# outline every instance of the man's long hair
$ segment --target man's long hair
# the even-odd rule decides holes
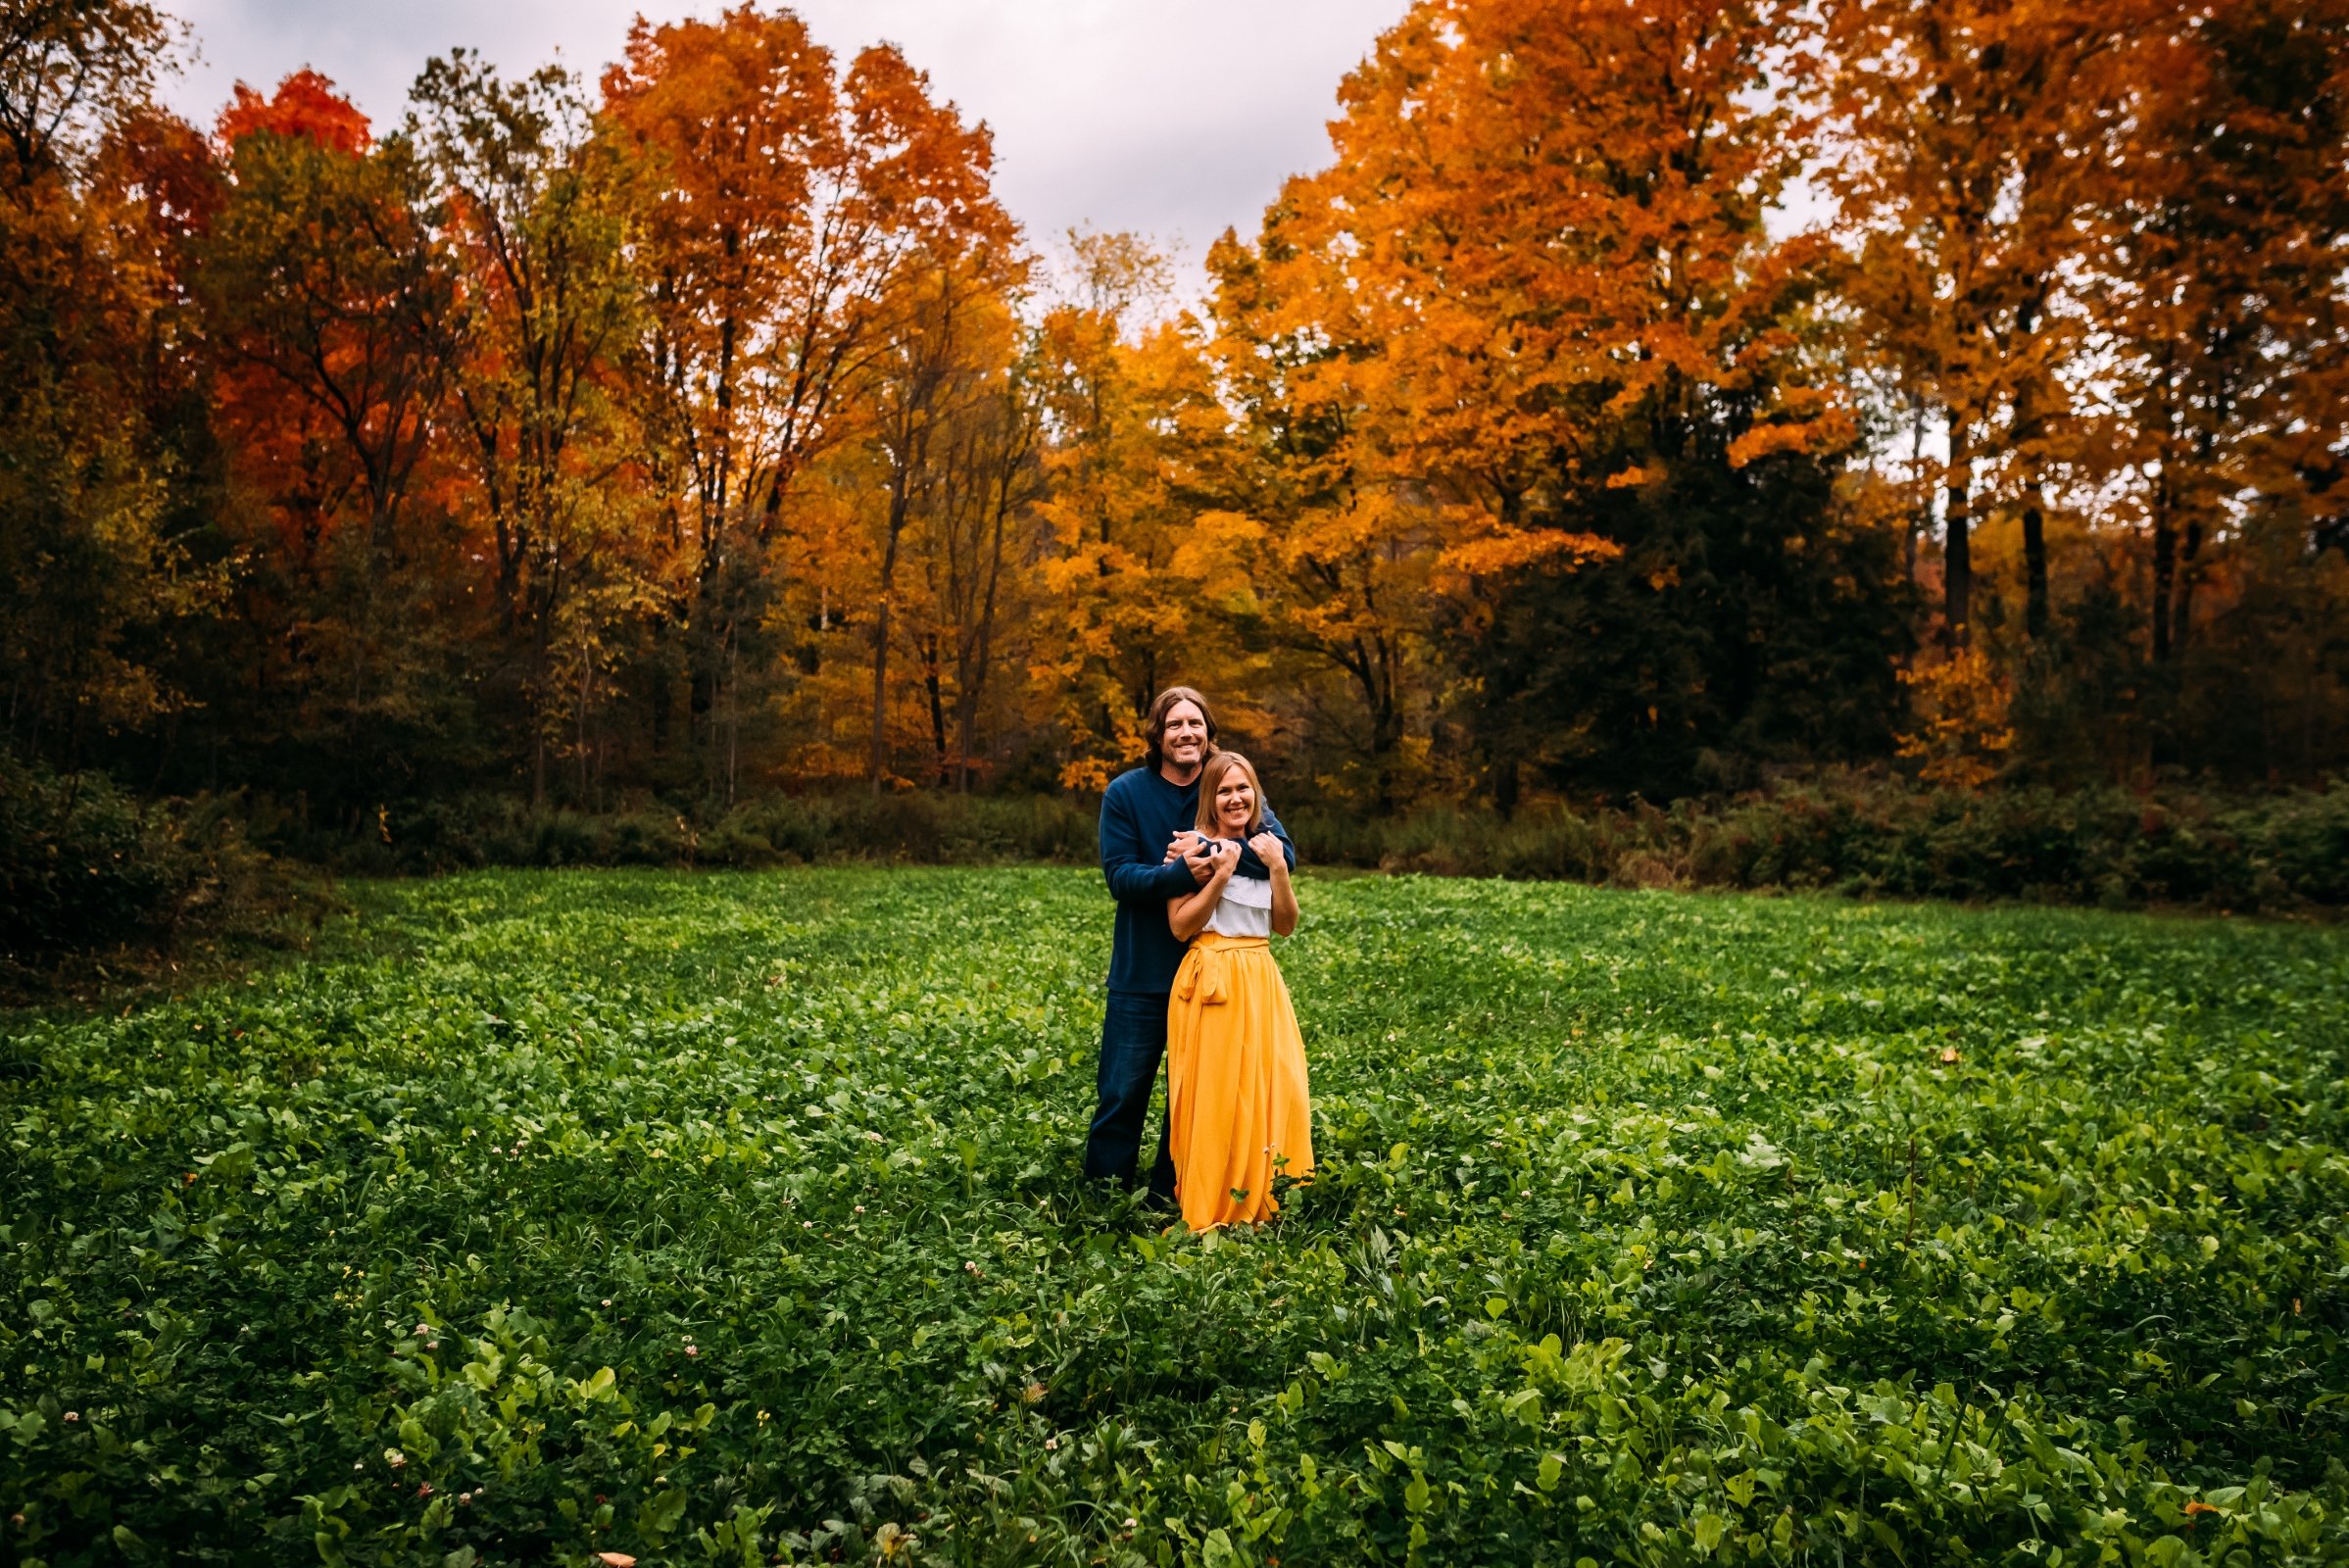
[[[1168,715],[1174,706],[1187,701],[1196,706],[1204,719],[1207,735],[1204,757],[1211,757],[1217,753],[1216,739],[1218,728],[1211,707],[1199,692],[1187,686],[1172,686],[1161,692],[1149,708],[1145,725],[1147,765],[1153,771],[1160,769],[1164,761],[1162,744]]]

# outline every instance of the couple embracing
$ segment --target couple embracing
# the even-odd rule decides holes
[[[1117,907],[1098,1081],[1099,1101],[1085,1154],[1085,1174],[1134,1185],[1148,1103],[1163,1058],[1170,1097],[1149,1188],[1152,1206],[1177,1209],[1191,1230],[1260,1221],[1278,1211],[1271,1187],[1276,1174],[1303,1180],[1313,1168],[1309,1097],[1301,1036],[1268,939],[1294,931],[1298,911],[1291,881],[1296,854],[1247,758],[1217,749],[1213,712],[1197,690],[1173,686],[1152,703],[1146,721],[1147,762],[1111,781],[1102,799],[1099,835],[1102,869]]]

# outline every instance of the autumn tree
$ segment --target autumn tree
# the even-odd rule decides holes
[[[2142,129],[2112,172],[2113,264],[2098,279],[2094,316],[2121,347],[2113,378],[2127,396],[2150,549],[2148,639],[2154,662],[2167,663],[2187,641],[2207,547],[2222,542],[2245,497],[2267,509],[2338,484],[2339,413],[2296,395],[2323,384],[2309,374],[2341,353],[2349,323],[2339,285],[2338,249],[2349,237],[2349,194],[2340,173],[2349,164],[2349,6],[2231,0],[2201,16],[2170,18],[2160,91],[2145,95]]]
[[[1028,411],[1003,401],[1017,343],[1012,298],[1025,270],[1017,258],[983,246],[962,256],[945,256],[902,272],[879,341],[871,377],[872,442],[884,465],[877,578],[870,619],[871,698],[867,783],[878,794],[888,765],[889,670],[901,554],[910,529],[919,528],[932,602],[917,638],[939,779],[949,768],[942,642],[956,637],[959,671],[975,705],[959,728],[967,747],[981,674],[975,643],[992,635],[992,600],[1002,572],[1002,534],[1034,435],[1032,420],[996,421]],[[986,596],[976,594],[982,569],[992,578]]]
[[[173,29],[158,10],[122,0],[27,0],[0,17],[0,666],[7,743],[77,767],[101,735],[138,729],[188,702],[177,630],[217,599],[218,573],[192,558],[168,491],[173,457],[155,420],[153,346],[167,340],[168,238],[132,182],[110,177],[109,153],[143,124],[161,123],[148,99],[158,72],[170,66]]]
[[[314,830],[420,833],[399,803],[507,791],[533,805],[657,802],[663,823],[725,808],[758,787],[1096,788],[1138,756],[1143,707],[1169,681],[1198,682],[1290,799],[1375,812],[1532,791],[1664,797],[1755,784],[1785,766],[1870,760],[1975,787],[2202,768],[2239,781],[2322,777],[2349,747],[2349,0],[2124,0],[2091,9],[2033,0],[1416,0],[1344,85],[1327,160],[1210,252],[1206,310],[1181,310],[1164,261],[1132,235],[1083,234],[1057,269],[1035,264],[993,195],[991,143],[892,48],[833,54],[792,13],[754,3],[697,21],[638,24],[593,93],[558,69],[508,77],[463,50],[427,64],[390,135],[314,72],[236,94],[208,134],[152,102],[174,28],[137,0],[27,0],[0,18],[0,681],[9,748],[171,788],[251,784]]]
[[[1296,235],[1343,269],[1364,319],[1349,331],[1381,346],[1381,378],[1366,379],[1398,460],[1444,509],[1459,655],[1472,678],[1471,717],[1496,801],[1510,803],[1522,764],[1610,787],[1678,791],[1708,749],[1763,754],[1816,739],[1838,751],[1880,744],[1897,634],[1895,617],[1877,612],[1880,540],[1837,524],[1832,495],[1835,465],[1855,438],[1852,417],[1813,348],[1832,253],[1819,233],[1773,234],[1765,220],[1805,160],[1807,125],[1779,77],[1808,70],[1813,40],[1802,5],[1678,0],[1634,13],[1612,5],[1459,0],[1416,6],[1344,87],[1333,168],[1288,192]]]
[[[1973,530],[1996,504],[2015,505],[2023,526],[2029,627],[2044,632],[2048,600],[2045,517],[2050,480],[2078,436],[2074,401],[2089,320],[2062,299],[2067,279],[2097,264],[2110,234],[2098,220],[2116,163],[2141,120],[2135,86],[2161,60],[2153,1],[2082,8],[2019,0],[1831,0],[1824,6],[1829,157],[1822,177],[1839,201],[1859,253],[1846,289],[1875,347],[1892,362],[1907,392],[1935,410],[1947,437],[1942,472],[1943,625],[1951,646],[1965,644],[1974,615]]]
[[[715,21],[635,25],[623,60],[603,78],[608,115],[646,160],[654,187],[645,207],[638,263],[648,293],[641,394],[667,500],[679,585],[673,615],[687,632],[694,718],[722,741],[710,758],[710,783],[730,800],[738,771],[743,647],[773,585],[765,566],[788,516],[791,484],[812,460],[856,430],[862,412],[855,392],[871,359],[893,279],[914,258],[1007,242],[1011,228],[990,192],[991,139],[930,95],[926,78],[887,45],[866,49],[843,69],[794,14],[743,5]]]
[[[2116,263],[2097,279],[2096,314],[2117,346],[2110,380],[2125,401],[2134,482],[2124,493],[2141,517],[2142,645],[2153,663],[2140,687],[2147,760],[2243,771],[2323,766],[2317,736],[2349,717],[2349,650],[2337,631],[2345,608],[2337,560],[2326,561],[2325,528],[2349,506],[2349,404],[2341,371],[2349,347],[2349,307],[2338,263],[2349,229],[2349,9],[2331,1],[2230,0],[2170,22],[2160,90],[2147,94],[2133,155],[2114,170]]]
[[[1022,653],[1042,610],[1034,571],[1042,551],[1036,504],[1042,497],[1043,418],[1032,355],[1023,353],[980,375],[931,439],[928,457],[937,473],[918,545],[928,594],[919,646],[937,777],[964,794],[973,790],[983,764],[981,718],[991,706],[1009,706],[1028,690],[1026,682],[1008,677],[1027,666]]]
[[[1277,677],[1296,686],[1285,706],[1315,706],[1317,682],[1334,672],[1346,691],[1331,705],[1349,715],[1333,724],[1310,724],[1306,757],[1325,786],[1361,795],[1382,810],[1397,804],[1414,746],[1407,732],[1415,705],[1425,710],[1441,677],[1433,645],[1438,556],[1447,541],[1444,509],[1396,457],[1390,408],[1380,401],[1391,367],[1333,256],[1291,237],[1297,214],[1286,200],[1268,211],[1259,240],[1244,246],[1228,233],[1208,258],[1216,288],[1212,352],[1222,393],[1241,417],[1224,482],[1224,510],[1203,516],[1190,560],[1209,571],[1229,560],[1245,626],[1289,655]],[[1331,730],[1345,737],[1336,749],[1325,745]]]
[[[286,695],[279,716],[291,753],[309,757],[310,782],[357,815],[387,771],[422,765],[424,737],[446,726],[459,696],[446,675],[457,629],[426,607],[435,582],[416,503],[452,355],[454,272],[440,239],[441,202],[410,137],[373,138],[367,120],[322,77],[301,71],[268,97],[240,84],[217,130],[226,161],[226,194],[196,251],[207,344],[218,361],[219,415],[259,515],[249,534],[260,572],[241,589],[239,602],[272,684]]]
[[[401,509],[430,437],[427,420],[446,364],[453,274],[436,243],[437,201],[413,142],[404,136],[373,144],[366,119],[323,78],[306,71],[288,77],[269,100],[240,83],[217,132],[229,151],[230,193],[210,232],[203,267],[215,344],[238,370],[255,445],[274,445],[316,484],[303,527],[323,528],[350,508],[380,570],[397,547]],[[337,451],[330,461],[297,451],[312,430],[323,431]]]
[[[19,0],[0,21],[0,128],[9,189],[17,195],[43,180],[71,178],[104,127],[146,106],[159,71],[170,68],[175,31],[166,13],[134,0]]]
[[[1044,315],[1039,336],[1040,386],[1052,442],[1046,460],[1048,491],[1038,510],[1050,543],[1044,577],[1049,606],[1030,675],[1053,695],[1063,749],[1061,782],[1065,788],[1097,790],[1142,756],[1141,722],[1156,691],[1179,680],[1233,695],[1247,688],[1238,676],[1247,662],[1206,614],[1197,584],[1176,565],[1201,514],[1215,507],[1217,455],[1231,422],[1192,323],[1168,316],[1164,259],[1138,237],[1120,232],[1071,235],[1066,296]]]
[[[429,63],[413,90],[415,138],[448,208],[446,240],[459,283],[452,302],[450,396],[494,555],[494,594],[503,633],[518,645],[533,801],[545,799],[549,752],[567,726],[584,792],[589,712],[614,662],[613,631],[653,602],[637,486],[633,429],[624,413],[621,360],[640,325],[642,299],[628,254],[632,167],[595,128],[591,108],[570,74],[553,67],[510,82],[474,55],[460,51]]]

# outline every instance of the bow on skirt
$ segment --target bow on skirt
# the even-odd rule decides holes
[[[1208,931],[1195,940],[1179,971],[1174,994],[1181,1001],[1196,1001],[1203,1005],[1227,1004],[1233,996],[1230,957],[1232,954],[1269,950],[1269,940],[1259,937],[1232,937]]]

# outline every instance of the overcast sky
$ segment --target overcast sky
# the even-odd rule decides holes
[[[941,93],[995,130],[1000,195],[1039,247],[1050,249],[1070,226],[1140,230],[1181,258],[1186,285],[1196,286],[1199,258],[1227,225],[1248,235],[1285,175],[1322,166],[1339,81],[1404,9],[1404,0],[805,0],[795,7],[824,43],[845,54],[882,38],[899,44]],[[304,65],[330,76],[381,127],[399,119],[410,83],[426,58],[463,44],[516,74],[558,58],[592,80],[618,53],[638,6],[611,0],[182,0],[172,9],[193,26],[199,57],[166,92],[180,113],[208,127],[239,78],[265,90]],[[656,20],[718,13],[724,0],[670,0],[645,9]]]

